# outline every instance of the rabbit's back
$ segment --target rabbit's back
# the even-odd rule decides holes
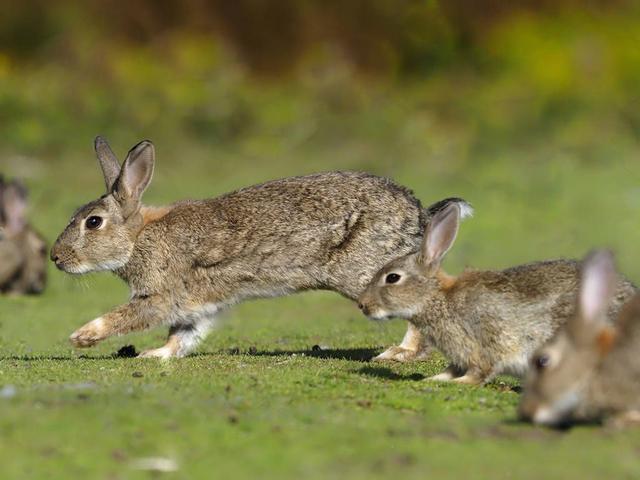
[[[246,188],[208,200],[182,202],[174,205],[165,216],[147,225],[138,239],[136,247],[138,254],[133,256],[127,269],[139,270],[150,262],[156,264],[161,257],[166,270],[188,268],[205,281],[213,275],[219,279],[234,277],[236,283],[240,272],[244,279],[235,289],[247,289],[239,296],[271,294],[255,290],[261,285],[275,294],[304,289],[332,289],[350,298],[356,298],[379,268],[393,258],[416,250],[427,220],[425,211],[410,191],[385,178],[357,172],[331,172],[278,180]]]
[[[520,376],[526,371],[529,357],[537,347],[548,339],[564,324],[574,311],[580,266],[579,262],[568,260],[553,260],[526,264],[500,271],[471,271],[463,273],[447,293],[450,314],[454,314],[454,321],[446,315],[435,316],[428,321],[434,341],[448,357],[462,364],[470,358],[474,364],[485,365],[485,369],[493,368],[494,373],[506,373]]]
[[[581,267],[581,262],[573,260],[559,259],[521,265],[500,271],[488,271],[470,272],[462,274],[456,284],[452,299],[460,305],[460,309],[471,308],[474,312],[495,313],[494,317],[502,319],[502,323],[495,325],[498,330],[509,324],[514,328],[526,331],[533,325],[538,325],[542,329],[553,332],[574,313]],[[635,286],[623,277],[619,276],[616,294],[609,305],[609,318],[615,318],[621,307],[636,291]]]

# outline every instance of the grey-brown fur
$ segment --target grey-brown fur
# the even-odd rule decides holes
[[[430,214],[409,191],[387,179],[363,173],[333,172],[278,180],[246,188],[209,200],[183,201],[167,207],[153,208],[141,206],[140,198],[151,178],[154,162],[154,151],[151,142],[143,142],[132,149],[121,168],[105,141],[98,137],[95,146],[109,193],[79,210],[54,245],[51,255],[58,267],[71,273],[111,269],[130,285],[132,296],[130,302],[86,325],[71,336],[75,346],[89,346],[109,336],[123,334],[161,324],[171,325],[169,339],[164,348],[146,352],[145,356],[181,356],[190,351],[205,333],[217,311],[248,298],[283,295],[309,289],[333,290],[351,299],[356,299],[377,269],[392,257],[416,250]],[[104,217],[104,224],[90,231],[85,222],[92,216]]]
[[[0,292],[12,294],[34,294],[41,293],[46,285],[47,247],[43,238],[28,222],[26,217],[27,203],[27,192],[24,186],[17,181],[6,182],[0,176]]]
[[[374,318],[397,317],[406,318],[419,329],[425,340],[443,353],[452,362],[447,370],[433,378],[439,380],[453,380],[464,383],[483,383],[501,372],[520,376],[527,371],[529,359],[536,349],[551,337],[572,314],[578,289],[579,263],[567,259],[533,263],[499,271],[468,271],[456,278],[448,276],[440,268],[441,261],[453,243],[457,234],[460,212],[458,204],[450,204],[435,215],[428,226],[421,251],[394,260],[379,271],[361,296],[359,301],[364,313]],[[627,298],[635,291],[634,287],[623,279],[619,279],[620,294],[611,312],[617,311],[622,300]]]
[[[617,425],[640,421],[640,294],[635,294],[622,308],[615,322],[610,323],[611,301],[617,304],[622,300],[611,255],[603,250],[589,256],[585,261],[580,290],[574,314],[560,332],[536,353],[519,409],[520,416],[524,419],[548,425],[564,424],[576,420],[605,420]]]

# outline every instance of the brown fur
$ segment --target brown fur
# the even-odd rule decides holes
[[[438,279],[440,289],[444,292],[449,292],[453,290],[458,287],[461,281],[464,281],[464,277],[456,277],[445,273],[442,269],[438,269],[436,275],[437,281]]]
[[[148,206],[144,206],[140,208],[140,213],[142,216],[142,222],[143,228],[152,222],[155,222],[160,220],[170,212],[171,212],[172,208],[171,206],[157,207]]]
[[[612,328],[604,328],[597,336],[597,341],[598,351],[601,356],[605,356],[611,349],[615,341],[616,333]]]
[[[448,357],[452,365],[436,378],[440,380],[454,380],[463,383],[483,383],[502,372],[521,376],[527,371],[529,359],[536,349],[552,336],[573,313],[578,287],[579,263],[571,260],[556,260],[527,264],[500,271],[467,271],[457,278],[450,277],[440,269],[441,260],[454,242],[459,223],[459,206],[452,204],[434,216],[425,234],[421,251],[395,259],[380,270],[360,297],[359,301],[364,313],[374,318],[397,317],[408,319],[419,329],[426,340]],[[632,285],[620,277],[619,282],[620,297],[611,305],[612,314],[616,313],[623,301],[636,291]]]
[[[170,325],[170,337],[165,347],[147,352],[143,356],[171,357],[187,354],[206,333],[216,312],[249,298],[277,296],[310,289],[322,289],[335,291],[350,299],[356,299],[377,269],[394,256],[414,251],[432,211],[421,207],[410,191],[384,178],[357,172],[330,172],[300,177],[287,178],[245,188],[211,199],[179,202],[169,207],[151,209],[140,204],[141,196],[151,179],[154,162],[154,150],[150,141],[141,142],[130,151],[122,168],[104,140],[97,138],[96,149],[108,190],[107,194],[81,208],[55,243],[51,256],[59,268],[72,274],[110,269],[127,282],[131,290],[130,302],[87,324],[72,335],[72,343],[77,346],[89,346],[111,335],[120,335],[162,324]],[[86,221],[93,216],[103,219],[98,228],[90,229]],[[410,329],[414,345],[422,345],[421,339]],[[457,198],[445,202],[463,202]],[[442,208],[443,201],[433,207]]]

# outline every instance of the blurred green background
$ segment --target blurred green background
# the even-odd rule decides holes
[[[0,173],[25,180],[31,191],[30,218],[52,243],[76,207],[102,194],[104,188],[91,145],[97,133],[106,136],[119,156],[144,137],[156,143],[157,173],[144,199],[150,204],[212,196],[272,178],[336,169],[364,170],[391,177],[414,190],[425,204],[453,195],[464,197],[476,206],[476,217],[465,222],[445,266],[454,273],[466,267],[499,268],[543,258],[580,257],[595,245],[614,248],[622,272],[640,283],[640,228],[640,6],[634,1],[314,0],[0,1]],[[370,366],[361,360],[402,338],[403,322],[376,324],[365,319],[351,303],[334,294],[318,292],[242,305],[225,315],[230,321],[203,343],[199,355],[167,364],[110,358],[120,346],[133,342],[139,350],[162,344],[164,330],[110,340],[81,356],[66,343],[75,328],[128,298],[125,285],[105,273],[76,280],[50,268],[50,287],[42,298],[0,298],[0,460],[7,478],[149,478],[126,467],[138,457],[163,456],[178,462],[178,478],[207,478],[213,472],[238,478],[362,478],[395,476],[453,478],[638,478],[638,433],[614,435],[589,427],[561,435],[512,423],[518,397],[508,380],[479,390],[417,381],[443,367],[441,358],[409,365]],[[338,350],[322,358],[312,357],[314,343]]]

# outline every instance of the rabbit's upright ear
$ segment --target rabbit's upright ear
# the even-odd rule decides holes
[[[120,173],[121,168],[116,156],[105,139],[100,136],[95,137],[94,145],[95,151],[103,174],[107,192],[111,192],[112,189]]]
[[[27,195],[26,188],[20,183],[16,181],[11,182],[3,185],[1,202],[3,209],[3,213],[6,233],[11,236],[20,232],[24,229],[27,223],[26,219],[27,201]]]
[[[452,203],[439,211],[433,216],[428,225],[422,244],[421,252],[419,258],[420,263],[426,267],[438,266],[446,254],[453,244],[457,235],[460,219],[460,206],[456,203]]]
[[[609,303],[615,293],[617,278],[612,252],[605,250],[598,250],[588,255],[584,261],[582,268],[581,281],[578,297],[578,311],[574,319],[580,329],[588,328],[592,330],[596,327],[602,327],[606,325],[606,315]]]
[[[115,197],[121,204],[125,218],[133,213],[139,208],[142,195],[149,184],[152,178],[155,160],[155,152],[152,142],[146,140],[139,143],[130,150],[124,162],[113,191]]]

